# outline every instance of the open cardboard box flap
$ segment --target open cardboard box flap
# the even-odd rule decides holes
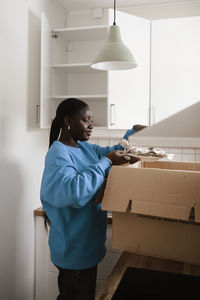
[[[139,164],[120,166],[113,166],[110,171],[107,181],[103,197],[102,208],[104,210],[119,212],[128,212],[145,215],[188,221],[193,211],[194,215],[194,220],[200,223],[200,163],[182,163],[162,161],[157,161],[153,162],[143,162]]]

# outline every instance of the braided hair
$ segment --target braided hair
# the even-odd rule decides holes
[[[63,100],[58,106],[56,111],[56,115],[52,122],[50,130],[49,144],[49,148],[50,148],[54,141],[58,139],[60,134],[60,130],[64,128],[65,124],[64,123],[64,118],[67,116],[73,117],[76,113],[80,112],[80,111],[85,108],[89,106],[87,104],[81,100],[76,98],[70,98]],[[44,211],[44,224],[47,231],[48,229],[48,224],[50,227],[50,221],[48,217]]]

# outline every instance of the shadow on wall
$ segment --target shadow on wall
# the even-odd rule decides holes
[[[40,80],[39,76],[40,70],[40,20],[30,12],[29,17],[29,27],[27,43],[28,49],[27,74],[28,82],[24,81],[20,87],[14,86],[16,90],[9,94],[6,82],[9,78],[5,77],[4,86],[2,86],[2,91],[0,115],[0,202],[1,203],[0,216],[0,300],[7,300],[16,299],[25,300],[33,299],[34,279],[34,231],[33,208],[39,201],[38,197],[39,193],[40,178],[42,170],[45,151],[48,147],[47,131],[42,131],[37,128],[35,120],[35,104],[39,102]],[[16,71],[20,77],[20,67],[23,62],[22,71],[27,59],[26,55],[14,67],[14,76]],[[27,89],[26,115],[24,115],[24,92]],[[9,112],[13,109],[13,105],[19,98],[19,103],[16,104],[16,111]],[[9,98],[16,94],[16,98],[9,99]],[[12,41],[12,37],[9,37],[8,41]],[[26,200],[31,192],[30,199]],[[24,129],[24,121],[26,121],[25,127]],[[20,99],[22,90],[22,99]],[[26,37],[21,40],[23,42]]]
[[[28,35],[28,49],[27,82],[28,85],[27,90],[27,128],[29,132],[39,127],[39,115],[40,93],[40,46],[41,24],[41,20],[35,15],[30,11],[29,12]]]
[[[0,190],[0,198],[1,202],[0,217],[0,299],[3,300],[14,299],[15,282],[16,276],[16,265],[17,239],[18,218],[20,205],[22,197],[23,191],[22,171],[18,163],[14,161],[11,157],[9,157],[7,146],[7,141],[8,137],[6,129],[6,124],[2,115],[0,121]]]
[[[1,239],[0,254],[0,264],[1,268],[0,275],[0,300],[14,299],[15,280],[16,276],[15,272],[16,266],[16,259],[15,255],[17,251],[17,243],[16,239],[17,235],[17,221],[21,198],[23,191],[22,174],[19,165],[11,160],[7,158],[5,159],[0,159],[0,183],[1,199],[0,222],[0,235]]]

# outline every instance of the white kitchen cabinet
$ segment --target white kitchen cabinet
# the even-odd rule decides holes
[[[191,17],[168,19],[156,20],[152,21],[152,34],[151,65],[151,105],[152,111],[151,120],[151,124],[156,123],[189,106],[200,100],[200,34],[200,16],[195,17]]]
[[[127,129],[131,128],[135,124],[148,124],[149,100],[149,87],[150,79],[149,81],[150,57],[150,21],[127,14],[123,13],[119,13],[117,18],[117,22],[120,27],[122,37],[125,44],[132,52],[138,65],[137,68],[125,71],[110,71],[108,75],[108,97],[110,117],[110,122],[109,127],[119,129],[123,128]]]
[[[120,27],[123,41],[132,51],[139,67],[131,70],[117,71],[98,71],[90,68],[90,64],[102,47],[107,37],[109,27],[113,20],[113,9],[105,9],[101,18],[94,18],[91,11],[69,13],[63,28],[53,28],[43,13],[42,19],[41,60],[41,87],[40,128],[49,128],[57,107],[62,100],[71,97],[77,97],[88,103],[93,114],[95,128],[105,129],[126,129],[137,123],[146,124],[152,124],[160,121],[200,100],[200,87],[199,83],[200,73],[200,17],[190,17],[155,20],[151,21],[125,13],[117,12],[117,23]]]
[[[99,71],[93,69],[89,66],[104,44],[108,34],[108,30],[113,21],[113,9],[103,10],[103,17],[97,21],[93,16],[91,12],[83,12],[69,13],[64,28],[53,29],[45,15],[42,13],[41,46],[41,93],[40,116],[40,128],[49,128],[54,117],[56,108],[60,102],[64,99],[72,97],[77,97],[88,103],[93,114],[94,126],[106,128],[123,129],[129,128],[136,123],[148,124],[149,81],[150,35],[150,21],[117,11],[117,23],[120,27],[123,39],[126,45],[132,50],[138,64],[137,68],[131,70],[117,71]]]

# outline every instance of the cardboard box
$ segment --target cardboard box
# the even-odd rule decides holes
[[[113,219],[113,248],[151,256],[170,259],[200,265],[200,163],[190,163],[159,161],[153,162],[144,162],[126,166],[113,166],[108,176],[102,203],[102,209],[112,211]]]

